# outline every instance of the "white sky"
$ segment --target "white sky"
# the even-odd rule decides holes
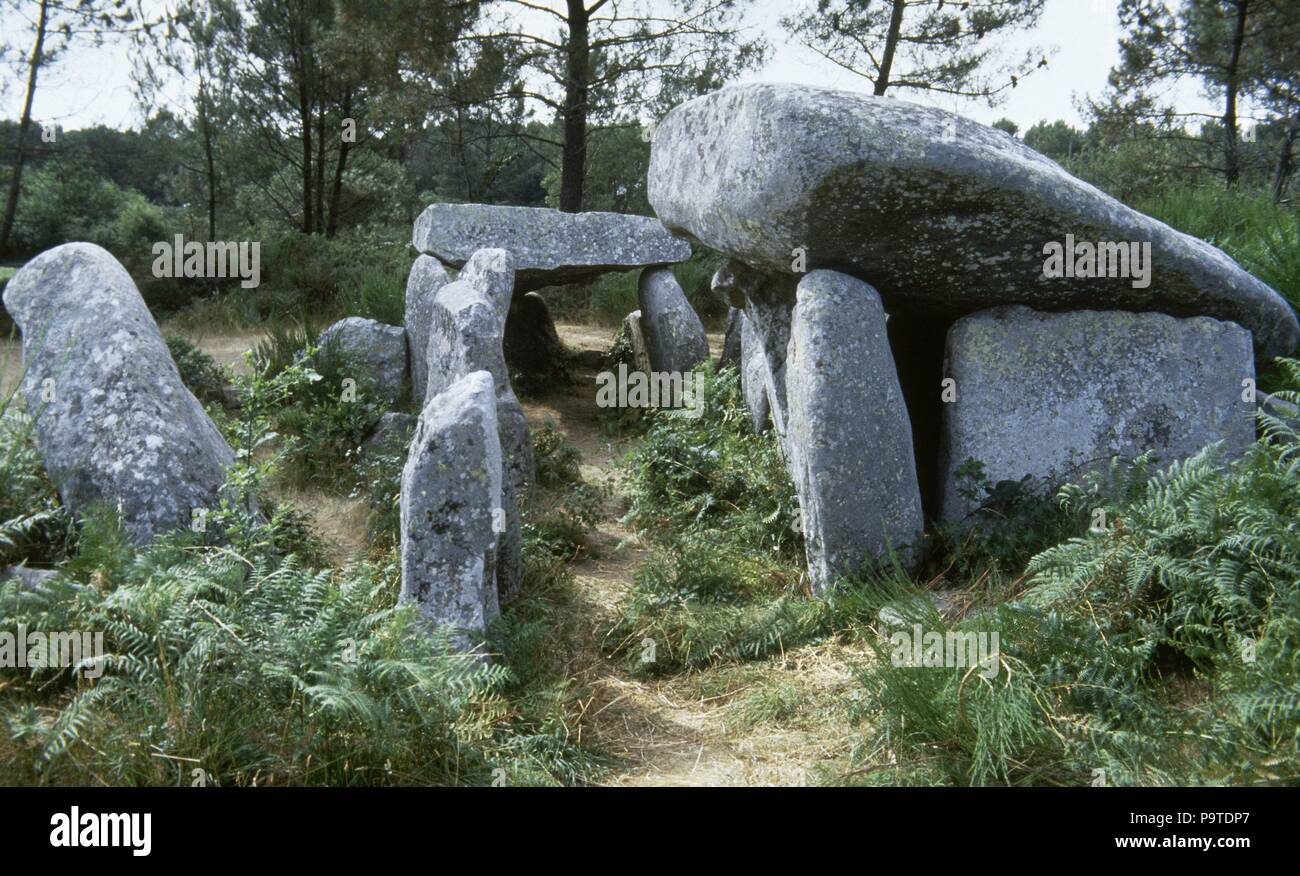
[[[991,110],[982,103],[949,97],[896,93],[903,99],[934,104],[988,123],[1004,116],[1016,121],[1022,132],[1037,121],[1062,118],[1077,126],[1081,122],[1075,100],[1085,95],[1100,96],[1105,87],[1107,74],[1117,59],[1117,0],[1049,0],[1039,27],[1009,41],[1010,52],[1017,57],[1033,44],[1057,51],[1049,56],[1049,66],[1022,80],[1003,105]],[[131,93],[129,49],[120,44],[94,48],[78,48],[57,67],[43,75],[33,112],[36,119],[74,129],[99,123],[116,128],[137,127],[142,117]],[[795,4],[789,0],[757,0],[751,23],[765,33],[773,49],[763,70],[745,76],[746,81],[793,82],[865,91],[869,84],[798,44],[778,26],[779,18]],[[20,114],[24,83],[7,70],[0,82],[0,115],[14,119]],[[1207,106],[1193,83],[1175,87],[1174,97],[1181,110],[1201,109]],[[14,34],[8,32],[0,42],[13,43]],[[562,5],[561,0],[549,0],[554,5]]]

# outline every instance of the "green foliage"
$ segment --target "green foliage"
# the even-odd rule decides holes
[[[1223,249],[1246,269],[1280,292],[1296,307],[1300,307],[1300,214],[1275,205],[1269,192],[1238,189],[1227,191],[1212,186],[1171,188],[1143,203],[1139,208],[1174,227]]]
[[[893,615],[942,634],[951,629],[999,633],[1001,670],[992,680],[961,667],[913,667],[892,658],[885,641],[874,640],[879,659],[861,675],[869,695],[863,716],[871,729],[856,774],[871,782],[1085,784],[1101,769],[1110,784],[1290,783],[1300,778],[1300,669],[1294,659],[1300,612],[1300,437],[1294,425],[1260,414],[1265,436],[1242,459],[1226,462],[1217,446],[1153,474],[1148,457],[1061,488],[1059,503],[1082,532],[1038,554],[1027,564],[1028,586],[1020,598],[949,625],[898,581],[888,605]],[[1283,360],[1290,379],[1300,378],[1300,363]],[[1099,509],[1106,526],[1092,528]]]
[[[203,403],[220,404],[225,400],[224,388],[226,381],[226,376],[212,357],[204,352],[186,338],[178,335],[168,335],[166,341],[170,354],[178,369],[182,380],[188,389]]]
[[[34,423],[30,416],[12,409],[9,398],[0,403],[0,566],[23,562],[35,565],[47,564],[63,558],[73,535],[70,518],[60,503],[53,484],[45,471],[32,437]]]
[[[604,497],[601,489],[584,481],[581,472],[581,452],[556,429],[555,423],[548,418],[540,429],[533,430],[533,449],[536,478],[536,491],[531,501],[523,510],[523,533],[526,547],[553,560],[571,560],[586,548],[588,534],[599,518]]]
[[[753,435],[734,370],[705,365],[704,414],[695,420],[652,410],[643,440],[626,458],[624,485],[630,506],[625,518],[655,549],[641,569],[621,618],[606,636],[607,647],[636,673],[662,673],[705,666],[721,660],[748,659],[771,653],[825,630],[824,605],[801,599],[802,542],[796,526],[797,500],[773,435]],[[654,661],[644,660],[646,639],[654,642]]]

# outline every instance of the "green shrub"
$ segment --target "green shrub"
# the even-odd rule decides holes
[[[213,358],[187,339],[178,335],[167,335],[166,342],[171,356],[177,367],[183,382],[190,391],[201,401],[208,404],[222,404],[225,400],[225,386],[227,376],[217,364]]]
[[[884,641],[873,640],[879,659],[863,671],[870,754],[853,772],[869,781],[945,783],[1085,783],[1100,775],[1110,784],[1290,783],[1300,779],[1300,670],[1294,658],[1300,623],[1300,466],[1300,436],[1292,425],[1261,414],[1267,436],[1240,459],[1225,464],[1218,446],[1152,474],[1149,458],[1060,490],[1060,501],[1080,533],[1030,560],[1028,587],[1019,599],[969,617],[951,628],[999,633],[1002,671],[991,680],[960,667],[916,668],[891,661]],[[889,605],[896,615],[942,633],[950,629],[925,602],[904,595]],[[1290,380],[1300,379],[1300,363],[1283,360]],[[1105,527],[1092,528],[1095,508],[1104,514]]]

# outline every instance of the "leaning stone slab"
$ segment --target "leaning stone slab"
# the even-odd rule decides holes
[[[670,268],[647,268],[641,275],[638,286],[638,301],[640,308],[642,329],[652,370],[656,372],[683,374],[691,371],[709,357],[708,341],[702,322],[690,304]]]
[[[405,291],[405,326],[412,395],[416,400],[425,398],[427,386],[428,365],[425,358],[428,346],[429,330],[433,301],[438,291],[449,282],[448,275],[440,262],[431,256],[421,255],[413,263]]]
[[[433,204],[415,221],[413,248],[459,268],[480,248],[500,248],[512,253],[515,263],[514,291],[519,294],[548,286],[587,281],[604,273],[686,261],[691,255],[690,245],[670,235],[654,217],[599,212],[565,213],[554,209],[473,204]]]
[[[755,379],[747,379],[746,400],[760,383],[765,388],[767,415],[760,417],[760,410],[751,401],[751,412],[756,416],[755,425],[769,418],[783,444],[787,433],[786,363],[790,336],[791,317],[796,298],[796,279],[792,276],[761,272],[733,260],[724,266],[727,278],[724,288],[731,299],[744,309],[746,324],[743,330],[751,333],[742,336],[746,376],[752,371]]]
[[[727,366],[739,368],[741,363],[741,343],[743,310],[734,307],[729,309],[725,325],[723,346],[718,361],[718,368]]]
[[[502,499],[502,461],[499,441],[493,376],[480,370],[458,379],[425,405],[412,440],[401,480],[401,598],[415,603],[424,617],[435,625],[453,628],[456,647],[467,650],[473,634],[482,634],[499,612],[496,578],[497,534],[495,525]]]
[[[505,470],[502,530],[497,571],[502,597],[514,592],[522,578],[520,502],[530,495],[535,480],[531,438],[524,413],[511,385],[503,349],[506,318],[510,306],[512,265],[511,255],[503,250],[482,250],[474,255],[456,280],[438,292],[431,314],[429,347],[426,356],[430,368],[426,401],[469,372],[486,371],[492,375],[496,392],[497,414]]]
[[[1053,314],[1011,305],[974,314],[955,322],[948,335],[945,374],[954,381],[955,401],[944,405],[941,460],[944,520],[960,520],[978,505],[963,494],[958,469],[969,459],[982,463],[989,483],[1018,482],[1029,475],[1043,483],[1080,478],[1081,473],[1114,457],[1132,458],[1150,449],[1164,462],[1191,456],[1210,443],[1223,440],[1229,454],[1238,453],[1255,440],[1253,405],[1242,402],[1243,380],[1255,378],[1250,333],[1235,324],[1204,317],[1180,319],[1163,314],[1083,311]]]
[[[891,306],[904,305],[936,315],[957,316],[995,305],[1019,303],[1041,309],[1124,309],[1233,320],[1253,332],[1257,351],[1267,357],[1290,354],[1300,338],[1300,325],[1287,301],[1221,251],[1127,207],[1006,134],[945,111],[893,99],[805,86],[759,83],[726,88],[679,105],[656,127],[648,176],[649,199],[668,229],[764,271],[791,273],[801,250],[809,267],[833,267],[871,283]],[[1150,244],[1150,285],[1132,277],[1045,277],[1048,244],[1065,244],[1068,234],[1078,243]]]
[[[810,580],[814,594],[824,593],[839,575],[852,572],[886,556],[892,548],[906,564],[915,556],[908,548],[922,535],[923,519],[909,417],[889,345],[885,314],[879,295],[865,283],[834,271],[816,270],[801,279],[792,318],[786,376],[789,416],[787,426],[788,463],[799,495]]]
[[[417,417],[402,412],[388,412],[381,417],[370,434],[361,445],[360,454],[363,459],[373,459],[377,454],[400,447],[404,448],[408,446],[417,422]]]
[[[348,357],[362,372],[356,376],[359,385],[369,385],[387,404],[400,400],[408,369],[407,335],[402,327],[387,325],[371,319],[349,317],[333,324],[322,332],[317,343],[323,356],[342,354]]]
[[[165,531],[191,527],[197,512],[217,508],[227,469],[233,462],[232,450],[182,381],[161,334],[127,271],[106,251],[89,243],[72,243],[53,248],[30,261],[11,278],[4,291],[4,304],[22,332],[24,375],[21,387],[28,412],[34,416],[36,445],[65,505],[77,515],[98,501],[119,509],[129,538],[140,544]]]

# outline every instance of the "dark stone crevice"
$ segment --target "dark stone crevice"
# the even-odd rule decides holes
[[[890,306],[887,325],[888,335],[911,425],[915,458],[924,516],[928,525],[940,517],[942,494],[942,475],[939,456],[942,431],[943,404],[941,398],[946,338],[954,319],[922,315],[897,306]]]

